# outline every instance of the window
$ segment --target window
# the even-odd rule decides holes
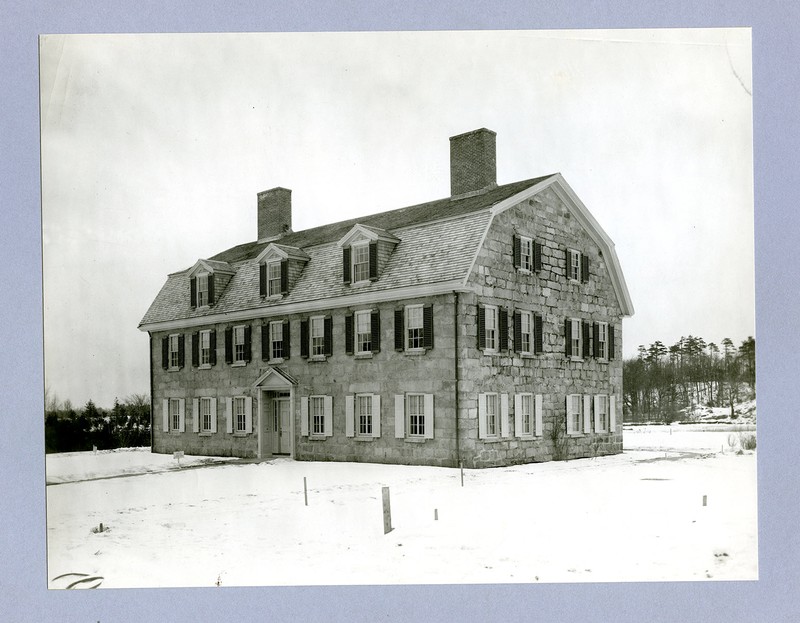
[[[498,311],[496,307],[487,306],[485,308],[485,350],[498,350]]]
[[[434,438],[434,398],[433,394],[410,393],[406,395],[401,394],[395,395],[395,438],[402,439],[422,440]]]
[[[316,357],[322,356],[325,354],[324,347],[325,330],[324,329],[324,317],[320,316],[310,318],[310,350],[311,356]]]
[[[236,397],[234,400],[234,414],[235,432],[239,433],[243,433],[247,432],[246,400],[245,397]]]
[[[269,340],[270,344],[269,349],[269,355],[271,359],[282,359],[284,355],[283,340],[284,338],[283,333],[284,323],[280,321],[269,323]]]
[[[608,358],[609,351],[608,346],[608,323],[604,322],[599,322],[594,324],[594,357],[604,359]]]
[[[180,402],[182,402],[178,399],[169,399],[170,427],[172,431],[181,431]]]
[[[409,422],[408,429],[410,437],[425,437],[425,412],[424,395],[420,394],[411,394],[407,396],[408,404],[408,420]]]
[[[533,349],[533,324],[532,313],[528,311],[522,311],[520,314],[520,352],[527,353],[531,353]]]
[[[197,306],[205,306],[209,304],[208,289],[208,273],[197,275]]]
[[[519,393],[514,396],[515,420],[515,436],[520,437],[542,436],[542,412],[543,396],[539,394],[535,396],[530,393]]]
[[[424,347],[424,330],[423,307],[420,305],[406,307],[406,334],[407,332],[406,348],[410,350],[415,349],[420,349]]]
[[[245,362],[245,326],[238,326],[234,328],[233,338],[234,350],[234,362]]]
[[[580,319],[572,318],[568,318],[565,322],[566,356],[572,358],[581,358],[584,352],[582,323]]]
[[[504,393],[500,394],[496,393],[482,393],[478,395],[478,412],[479,438],[493,440],[491,439],[507,438],[510,434],[508,423],[508,394]]]
[[[581,280],[581,253],[575,250],[569,249],[567,252],[567,275],[570,280],[579,281]]]
[[[356,415],[357,436],[365,436],[372,437],[373,433],[372,397],[373,395],[357,395],[355,404],[356,408],[355,417]]]
[[[363,281],[368,281],[370,276],[370,256],[368,243],[353,244],[351,248],[352,258],[352,281],[355,283]]]
[[[604,432],[607,430],[608,414],[608,395],[596,395],[594,398],[594,404],[595,432]]]
[[[209,330],[199,332],[199,361],[200,365],[211,365],[211,331]]]
[[[583,428],[583,419],[582,396],[579,394],[567,395],[567,434],[580,434]]]
[[[204,397],[199,400],[200,431],[204,432],[212,432],[212,409],[211,398]]]
[[[520,268],[524,270],[533,271],[533,242],[531,238],[520,237]]]
[[[179,356],[180,352],[179,343],[179,335],[174,334],[169,336],[169,368],[176,369],[180,367],[180,361]]]
[[[522,394],[520,397],[521,423],[521,433],[525,435],[530,435],[533,431],[532,427],[533,411],[533,398],[532,394]]]
[[[347,437],[366,438],[377,438],[381,437],[380,428],[380,396],[376,394],[357,394],[345,396],[345,429]]]
[[[311,431],[312,435],[325,435],[325,419],[324,398],[321,396],[312,396],[309,400],[310,404],[311,426]]]
[[[360,311],[355,313],[355,353],[368,353],[372,352],[372,344],[371,311]]]
[[[267,263],[267,296],[274,296],[281,294],[281,261],[273,261]]]
[[[332,423],[332,397],[321,395],[319,396],[304,396],[300,398],[301,416],[301,436],[309,436],[313,438],[321,438],[333,436]]]

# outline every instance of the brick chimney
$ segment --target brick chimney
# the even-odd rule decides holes
[[[454,196],[496,187],[496,133],[485,128],[476,130],[455,136],[450,138],[451,193]]]
[[[291,190],[279,187],[261,192],[257,195],[258,240],[280,237],[284,234],[291,231]]]

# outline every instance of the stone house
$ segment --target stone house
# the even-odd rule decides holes
[[[497,186],[494,131],[481,129],[451,138],[451,194],[447,198],[297,232],[291,229],[291,190],[276,188],[257,194],[258,237],[170,275],[138,327],[149,333],[154,452],[265,458],[283,455],[299,460],[348,461],[480,467],[621,453],[622,318],[634,312],[612,242],[559,173]]]

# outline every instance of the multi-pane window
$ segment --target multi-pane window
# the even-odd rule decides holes
[[[236,326],[233,331],[234,353],[234,362],[241,362],[245,361],[245,326]]]
[[[365,243],[351,246],[352,270],[352,282],[356,282],[369,280],[369,245]]]
[[[580,281],[581,279],[581,253],[578,251],[570,249],[568,253],[569,260],[567,268],[567,274],[569,279]]]
[[[567,434],[574,434],[582,432],[582,396],[578,394],[574,394],[567,397]]]
[[[486,435],[489,437],[497,436],[499,431],[498,404],[498,394],[486,394],[485,399],[486,397],[485,419],[486,423]]]
[[[247,432],[246,423],[246,401],[245,397],[234,397],[234,412],[235,432]]]
[[[356,395],[355,406],[355,411],[356,431],[359,436],[372,436],[373,432],[372,396],[373,395]]]
[[[209,330],[199,332],[199,361],[200,365],[210,365],[211,359],[211,331]]]
[[[528,353],[533,352],[533,334],[534,330],[533,323],[533,316],[531,312],[527,311],[520,311],[520,323],[521,331],[520,335],[521,339],[521,352]]]
[[[199,399],[200,423],[200,428],[202,432],[212,432],[212,420],[211,407],[212,405],[211,398],[205,397]]]
[[[531,238],[520,237],[520,268],[531,271],[533,268],[533,242]]]
[[[407,399],[408,419],[409,423],[408,434],[412,437],[425,437],[426,432],[425,403],[425,396],[422,394],[408,394]]]
[[[207,273],[198,274],[196,283],[197,291],[197,306],[204,306],[209,304],[209,277]]]
[[[371,311],[360,311],[355,313],[355,353],[367,353],[372,351],[372,344],[371,339],[372,335],[371,326]]]
[[[320,356],[324,355],[324,317],[320,316],[310,318],[310,354],[313,356]]]
[[[607,427],[608,417],[608,396],[604,395],[597,395],[595,398],[595,432],[605,431]]]
[[[424,347],[424,328],[423,305],[406,307],[406,319],[407,329],[406,327],[407,340],[406,345],[407,349],[419,349]]]
[[[570,345],[570,355],[573,357],[582,357],[582,332],[581,319],[568,319],[571,326]]]
[[[171,429],[175,431],[180,430],[180,399],[169,399],[169,407],[170,423]]]
[[[177,334],[169,335],[169,368],[178,368],[180,364],[179,361],[179,337]]]
[[[522,428],[521,433],[525,435],[529,435],[533,433],[533,394],[522,394],[520,397],[519,402],[521,410],[521,422]]]
[[[269,326],[270,356],[271,359],[280,359],[284,357],[283,340],[283,322],[278,321],[276,322],[271,322]]]
[[[309,400],[309,409],[311,420],[311,434],[316,435],[325,435],[324,398],[323,396],[312,396]]]
[[[488,350],[497,350],[498,344],[498,310],[496,307],[488,306],[485,309],[485,348]]]
[[[597,323],[597,331],[596,336],[597,342],[596,349],[597,357],[602,358],[608,358],[608,324],[605,322]]]
[[[281,295],[281,261],[273,261],[267,263],[267,292],[268,296]]]

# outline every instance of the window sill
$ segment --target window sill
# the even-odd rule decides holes
[[[424,355],[427,351],[427,349],[423,348],[415,348],[411,349],[407,349],[404,351],[406,355],[411,356],[417,356]]]
[[[533,273],[534,272],[530,269],[526,268],[520,266],[520,267],[517,268],[518,273],[528,275],[532,275]]]
[[[243,367],[247,365],[247,362],[245,361],[236,361],[231,364],[231,367]]]
[[[269,302],[282,300],[284,295],[282,294],[274,294],[272,295],[264,296],[263,295],[262,300]]]
[[[424,443],[429,440],[427,439],[429,438],[421,437],[407,437],[403,440],[408,443]]]
[[[209,369],[211,369],[212,366],[209,364],[202,364],[198,366],[198,369],[204,370]]]
[[[363,280],[355,282],[351,282],[349,285],[352,287],[356,287],[358,288],[366,286],[372,283],[372,281],[368,279],[367,280]]]
[[[355,353],[354,356],[355,359],[372,359],[373,357],[373,353],[371,352],[363,352],[359,353]]]
[[[327,361],[327,356],[323,355],[315,355],[308,357],[308,361],[311,362],[323,362]]]
[[[241,432],[234,432],[233,435],[235,437],[243,438],[249,436],[250,434],[251,433]]]
[[[492,443],[509,440],[511,438],[505,438],[498,436],[494,436],[492,437],[488,437],[480,438],[480,441],[482,441],[486,443]]]
[[[367,436],[355,436],[353,439],[357,442],[372,442],[376,440],[374,439],[378,439],[377,437]]]
[[[328,437],[324,435],[316,434],[312,435],[309,435],[308,438],[309,441],[325,441]]]
[[[567,435],[567,437],[581,437],[585,435],[585,433],[579,432],[568,432]]]
[[[284,363],[284,357],[279,357],[281,358],[277,358],[269,359],[267,362],[268,364],[273,365]]]
[[[583,362],[584,360],[584,358],[583,357],[571,356],[569,358],[570,361],[575,362]]]
[[[210,431],[203,431],[199,433],[198,433],[200,437],[209,437],[213,436],[213,433]]]
[[[167,370],[167,372],[177,372],[181,370],[181,368],[179,367],[169,367]]]
[[[209,304],[205,304],[203,305],[199,305],[194,308],[198,311],[207,311],[210,309],[211,305]]]

